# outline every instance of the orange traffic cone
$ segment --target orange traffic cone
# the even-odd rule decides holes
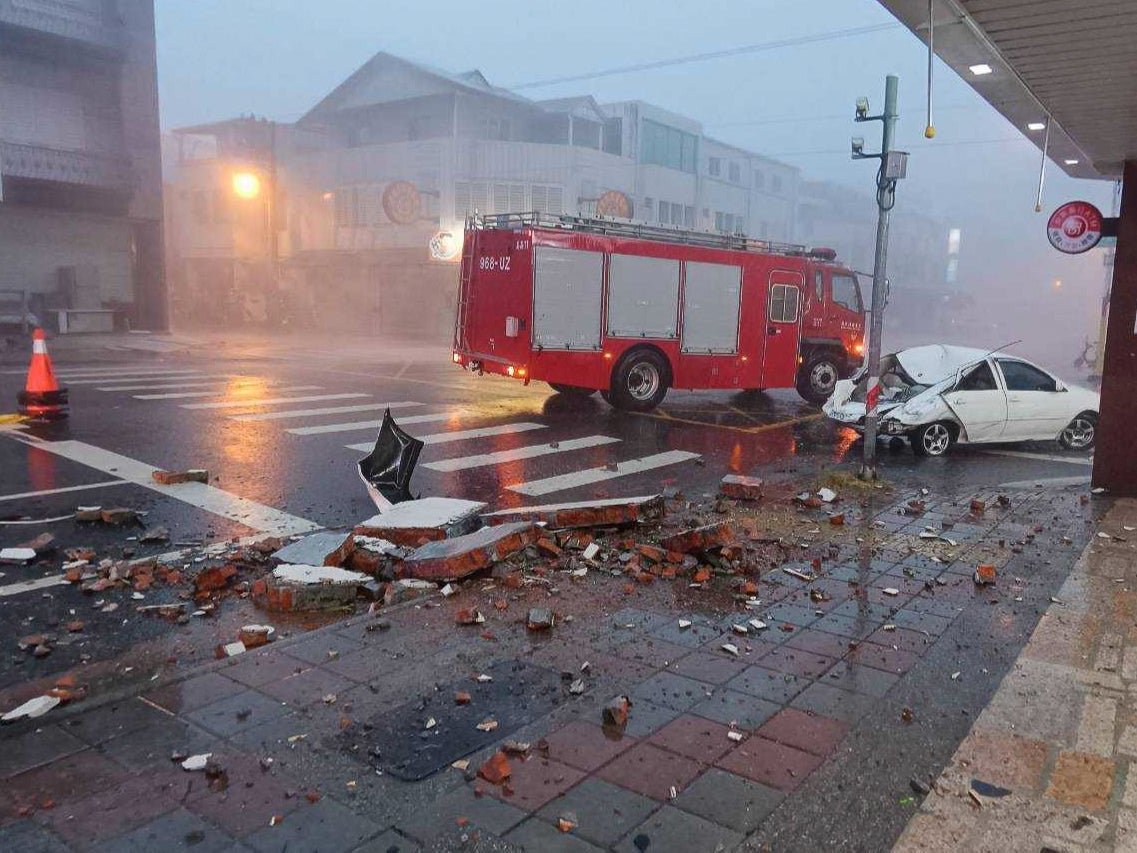
[[[47,349],[45,332],[37,327],[33,333],[33,350],[24,390],[18,394],[17,400],[20,413],[29,417],[51,420],[68,417],[68,397],[66,388],[61,388],[55,376]]]

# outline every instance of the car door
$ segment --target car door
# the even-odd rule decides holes
[[[1008,413],[1006,393],[998,382],[989,359],[985,359],[977,364],[964,369],[960,380],[952,390],[943,393],[942,398],[963,425],[965,435],[960,437],[971,443],[1000,441],[1004,436]]]
[[[1006,440],[1035,440],[1055,438],[1069,419],[1066,415],[1064,392],[1059,390],[1060,385],[1054,377],[1032,364],[1016,359],[1003,357],[995,359],[1007,393],[1008,414],[1005,435]]]

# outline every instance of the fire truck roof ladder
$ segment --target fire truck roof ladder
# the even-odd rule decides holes
[[[527,228],[556,229],[651,240],[680,244],[758,253],[809,256],[832,260],[832,250],[812,250],[804,245],[753,239],[742,235],[726,234],[661,225],[646,224],[618,218],[583,217],[564,214],[558,215],[535,212],[502,214],[474,214],[467,219],[467,227],[475,229],[516,230]]]

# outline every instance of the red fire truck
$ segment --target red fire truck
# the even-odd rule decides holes
[[[468,369],[530,381],[543,380],[561,395],[590,395],[598,391],[615,407],[645,412],[659,405],[669,388],[751,390],[795,387],[802,396],[816,404],[829,396],[838,378],[846,376],[861,362],[864,342],[864,310],[856,275],[836,262],[834,250],[757,241],[743,237],[613,220],[539,214],[470,216],[465,229],[452,360]]]

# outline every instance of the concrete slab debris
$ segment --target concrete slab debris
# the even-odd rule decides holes
[[[397,579],[386,586],[384,598],[384,603],[390,605],[432,594],[438,589],[438,585],[430,581],[411,578]]]
[[[208,484],[209,476],[207,469],[190,469],[183,471],[175,471],[154,470],[151,475],[154,482],[158,484],[167,486],[193,482]]]
[[[725,497],[740,500],[759,500],[762,496],[764,481],[759,478],[739,475],[725,475],[720,482],[720,493]]]
[[[297,541],[288,544],[271,554],[272,558],[283,563],[324,566],[342,566],[355,548],[354,534],[350,533],[324,531],[311,534]]]
[[[396,545],[417,546],[423,543],[467,534],[479,525],[478,516],[485,508],[486,504],[479,502],[437,497],[428,497],[396,504],[356,526],[354,532],[358,535],[384,539]]]
[[[576,528],[598,526],[611,527],[631,524],[641,521],[653,521],[662,518],[664,513],[664,499],[662,495],[642,496],[512,508],[485,514],[481,518],[486,524],[493,525],[519,521],[541,522],[551,529]]]
[[[370,578],[365,574],[344,569],[333,566],[320,566],[300,564],[287,564],[278,566],[273,571],[273,578],[280,581],[302,584],[359,584],[366,583]]]
[[[0,562],[14,564],[20,564],[32,561],[36,558],[36,551],[32,548],[14,547],[0,549]]]
[[[486,568],[534,543],[537,538],[537,528],[529,522],[515,522],[492,527],[487,527],[472,533],[448,539],[429,542],[412,552],[401,565],[401,572],[410,577],[438,581],[459,579]]]
[[[62,700],[58,696],[44,695],[32,698],[16,708],[0,716],[0,722],[12,722],[22,719],[34,719],[42,716],[60,704]]]
[[[686,530],[663,539],[659,545],[667,550],[685,554],[695,551],[705,551],[731,544],[735,537],[731,526],[727,521]]]

